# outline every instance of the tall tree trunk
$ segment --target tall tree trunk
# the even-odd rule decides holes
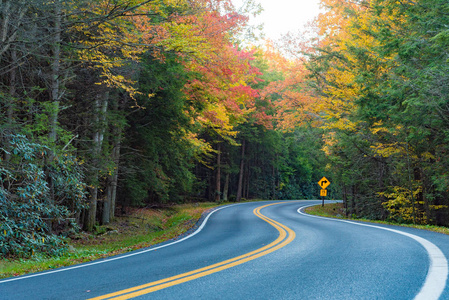
[[[1,44],[0,53],[0,58],[9,48],[11,44],[7,42],[11,35],[10,34],[9,29],[11,13],[11,1],[5,1],[5,3],[1,2],[2,17],[2,21],[3,21],[0,28],[1,32],[1,41],[0,46]]]
[[[274,163],[272,165],[272,195],[271,199],[274,200],[276,197],[276,169]]]
[[[60,1],[54,1],[55,9],[54,14],[53,39],[52,53],[51,72],[51,83],[50,88],[51,96],[51,100],[53,104],[52,110],[49,117],[49,123],[50,127],[49,138],[50,142],[54,144],[56,142],[58,114],[59,114],[60,94],[60,71],[61,65],[60,61],[61,57],[61,30],[62,14],[61,5]]]
[[[348,199],[347,196],[347,187],[345,183],[343,186],[343,205],[345,210],[345,214],[347,218],[349,215],[348,205],[347,200]]]
[[[107,91],[103,96],[102,101],[98,95],[95,102],[95,106],[94,121],[93,123],[96,127],[95,131],[93,135],[93,148],[92,152],[93,156],[92,169],[90,179],[90,186],[92,186],[89,190],[90,194],[89,203],[89,209],[87,214],[87,218],[85,227],[87,231],[92,231],[95,225],[97,209],[99,177],[99,171],[100,167],[99,158],[101,154],[104,136],[104,132],[106,127],[106,114],[107,110],[109,93]]]
[[[244,181],[244,187],[243,198],[248,199],[249,199],[249,195],[250,179],[250,165],[249,160],[245,166],[246,172],[244,172],[244,178],[243,183]]]
[[[11,63],[13,66],[11,69],[10,74],[10,78],[9,101],[7,109],[7,115],[8,125],[11,126],[13,121],[14,107],[14,100],[16,96],[17,73],[16,64],[17,66],[17,53],[15,49],[14,48],[11,52]]]
[[[2,56],[7,52],[16,41],[17,36],[20,32],[19,28],[22,26],[26,12],[28,11],[29,7],[25,1],[15,0],[0,1],[0,7],[2,15],[0,26],[0,60],[2,60]],[[17,64],[13,63],[9,68],[16,68]]]
[[[414,181],[419,183],[421,186],[421,191],[417,193],[416,197],[416,201],[417,207],[419,207],[422,212],[420,212],[420,222],[426,224],[431,220],[431,216],[429,204],[427,197],[424,196],[424,191],[426,191],[424,184],[423,175],[421,168],[417,165],[414,169]],[[414,192],[412,189],[412,193]]]
[[[228,173],[226,173],[224,185],[223,192],[223,200],[224,202],[228,201],[228,196],[229,184],[230,174]]]
[[[214,201],[213,192],[214,194],[214,187],[212,170],[208,170],[206,173],[207,186],[206,191],[206,199],[209,201]]]
[[[111,197],[110,214],[111,220],[113,220],[115,216],[116,203],[117,197],[117,193],[118,181],[120,162],[120,155],[121,149],[122,133],[123,129],[124,128],[120,127],[117,132],[117,141],[114,148],[114,153],[115,165],[116,167],[112,182],[112,192]]]
[[[112,186],[113,176],[114,175],[110,175],[107,177],[106,186],[106,196],[104,200],[103,201],[103,206],[101,218],[101,224],[105,225],[110,223],[111,215],[110,217],[111,211],[111,202],[113,190]]]
[[[4,159],[7,163],[10,159],[10,148],[9,143],[10,137],[7,135],[10,133],[13,126],[14,118],[14,110],[16,93],[17,75],[16,67],[17,65],[17,53],[14,48],[11,52],[11,63],[12,67],[10,71],[10,78],[9,97],[6,104],[7,122],[7,134],[4,138],[6,152],[5,150],[4,155]]]
[[[241,152],[240,169],[238,183],[236,199],[237,202],[240,202],[242,198],[243,181],[244,165],[245,146],[245,140],[242,141]]]
[[[53,24],[51,63],[50,94],[50,98],[52,103],[52,107],[49,114],[49,131],[48,136],[51,149],[50,153],[47,158],[46,164],[49,165],[55,158],[57,134],[57,126],[61,94],[60,96],[60,71],[61,65],[60,61],[61,57],[61,29],[62,15],[61,2],[58,0],[54,1]],[[54,181],[50,174],[49,168],[47,169],[46,174],[50,192],[49,201],[53,202],[55,201],[54,188]]]
[[[107,197],[104,202],[103,205],[102,223],[107,224],[114,219],[115,215],[116,197],[117,193],[118,175],[120,159],[120,154],[122,134],[122,125],[116,125],[113,130],[112,139],[112,144],[113,148],[111,157],[111,161],[113,161],[115,168],[111,175],[108,176],[107,185]],[[117,101],[115,101],[114,108],[116,111],[118,108]]]
[[[351,215],[354,214],[356,214],[356,186],[354,183],[352,186],[352,196],[351,211]]]
[[[216,202],[220,202],[221,198],[220,196],[221,192],[221,146],[220,141],[217,146],[217,160],[216,175],[215,194],[215,200]]]
[[[90,197],[89,198],[89,205],[88,210],[86,216],[85,229],[88,231],[93,231],[95,224],[96,219],[97,205],[98,189],[96,185],[88,188]]]
[[[110,207],[110,211],[109,213],[110,217],[110,221],[113,221],[115,218],[116,201],[117,197],[118,176],[118,173],[119,165],[117,161],[117,170],[116,168],[115,173],[112,178],[111,185],[112,193],[111,191]],[[119,154],[120,152],[120,144],[118,150]],[[118,161],[119,159],[116,160]]]

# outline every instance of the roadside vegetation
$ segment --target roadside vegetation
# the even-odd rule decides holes
[[[59,256],[51,256],[39,253],[29,258],[0,258],[0,279],[69,266],[92,261],[152,246],[181,236],[194,227],[203,214],[217,206],[215,202],[187,204],[170,205],[148,208],[130,208],[122,215],[117,216],[114,221],[107,225],[95,226],[94,232],[78,232],[65,240],[68,250]],[[441,233],[449,235],[449,228],[429,225],[400,224],[395,222],[375,221],[362,218],[356,218],[346,217],[344,203],[331,203],[329,204],[312,206],[305,209],[306,213],[318,216],[393,225],[422,229]]]
[[[320,193],[317,183],[324,175],[331,183],[328,193],[332,198],[345,200],[345,216],[423,225],[425,229],[449,225],[449,29],[449,7],[446,0],[393,1],[389,0],[348,1],[344,0],[321,0],[322,13],[312,22],[308,31],[288,34],[278,41],[263,41],[249,19],[262,11],[256,0],[243,1],[242,7],[235,7],[231,0],[149,0],[79,1],[4,0],[0,6],[0,132],[0,254],[1,258],[38,260],[42,257],[66,257],[81,262],[86,257],[99,258],[117,248],[102,245],[92,251],[89,236],[114,239],[120,211],[136,211],[140,207],[165,207],[170,203],[241,201],[245,199],[315,199]],[[161,233],[186,222],[189,217],[166,215],[169,211],[149,217],[155,222],[148,225],[129,220],[129,228],[140,230],[151,228],[156,240]],[[148,243],[146,239],[130,242],[130,249]]]
[[[68,250],[62,256],[52,257],[42,254],[37,254],[28,259],[20,258],[11,259],[1,258],[0,263],[0,278],[4,278],[73,265],[107,257],[147,247],[178,237],[192,228],[206,211],[217,206],[217,203],[208,202],[204,203],[185,204],[150,208],[130,208],[128,212],[121,216],[117,216],[113,223],[103,226],[95,226],[95,230],[91,233],[81,232],[67,239]]]
[[[358,221],[362,221],[381,224],[401,226],[432,231],[444,234],[449,235],[449,228],[447,227],[430,225],[426,225],[410,224],[394,222],[375,220],[368,219],[364,218],[350,217],[346,217],[345,209],[343,203],[330,203],[323,206],[318,205],[306,208],[305,212],[312,215],[320,216],[324,217],[344,219]]]

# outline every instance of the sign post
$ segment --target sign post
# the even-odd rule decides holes
[[[321,188],[320,193],[321,198],[322,196],[322,208],[324,205],[324,197],[328,196],[327,195],[327,193],[326,186],[327,188],[330,184],[330,181],[325,177],[324,177],[317,183],[319,184]]]

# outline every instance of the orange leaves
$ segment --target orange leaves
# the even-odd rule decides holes
[[[135,68],[144,53],[151,52],[152,56],[164,60],[164,53],[173,52],[180,58],[187,72],[192,75],[184,88],[185,92],[192,104],[187,113],[203,127],[213,128],[220,136],[235,136],[235,126],[245,121],[248,116],[255,111],[255,100],[259,95],[250,85],[256,83],[259,71],[250,64],[254,53],[234,47],[234,40],[248,18],[236,12],[231,0],[159,0],[155,1],[121,0],[112,3],[108,1],[92,4],[92,8],[83,8],[98,16],[92,23],[85,22],[74,28],[74,35],[80,36],[79,43],[82,47],[78,52],[79,59],[86,63],[89,67],[97,69],[101,74],[101,81],[97,84],[103,84],[123,90],[132,96],[140,92],[134,87]],[[252,116],[262,119],[265,124],[267,117],[261,112]]]
[[[275,117],[278,123],[279,128],[285,130],[292,129],[302,123],[310,120],[315,110],[313,106],[314,102],[311,92],[306,83],[306,79],[308,74],[302,59],[289,60],[273,47],[269,41],[263,54],[263,58],[268,64],[268,69],[277,71],[281,73],[283,78],[279,80],[271,81],[261,92],[261,99],[274,99],[273,104],[276,108],[276,113]]]
[[[259,94],[248,85],[255,80],[258,73],[256,68],[252,67],[249,62],[251,58],[250,54],[244,51],[240,51],[229,44],[218,51],[212,53],[214,60],[202,61],[194,60],[186,64],[186,67],[193,71],[197,72],[200,77],[189,82],[185,89],[190,98],[205,103],[205,108],[198,120],[202,123],[213,128],[220,136],[235,136],[233,128],[240,123],[244,121],[246,116],[254,106],[255,97]]]
[[[234,127],[245,120],[246,115],[252,110],[257,92],[250,87],[250,83],[255,82],[259,71],[251,65],[252,53],[238,49],[232,45],[232,36],[234,31],[239,29],[245,18],[232,11],[229,1],[204,1],[205,10],[200,14],[187,18],[179,16],[174,19],[179,24],[189,25],[189,31],[181,34],[185,39],[177,46],[188,45],[189,52],[183,55],[191,59],[186,60],[184,66],[196,77],[191,79],[185,87],[185,91],[189,98],[202,104],[202,111],[198,111],[196,120],[204,126],[211,128],[219,135],[223,137],[235,135]],[[170,36],[178,34],[171,25],[165,27]]]

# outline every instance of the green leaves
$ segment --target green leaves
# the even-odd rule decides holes
[[[142,96],[139,100],[146,108],[135,112],[129,120],[126,143],[133,149],[124,154],[125,158],[124,191],[132,204],[141,205],[144,201],[159,202],[165,202],[178,200],[190,191],[193,179],[192,166],[194,150],[187,140],[189,135],[194,128],[189,114],[190,104],[183,92],[183,88],[189,75],[184,69],[182,65],[174,55],[167,55],[163,62],[147,54],[142,58],[142,68],[139,77],[139,89],[144,95],[153,94],[151,98]]]
[[[339,24],[338,31],[332,31],[336,24],[329,23],[327,18],[320,20],[323,32],[334,33],[325,36],[316,50],[321,54],[314,57],[308,67],[318,75],[314,85],[324,101],[327,115],[325,126],[329,131],[326,135],[326,152],[332,156],[335,168],[339,173],[351,213],[375,215],[386,217],[388,212],[396,220],[411,221],[411,211],[418,213],[413,218],[413,222],[442,222],[449,225],[449,219],[442,216],[448,212],[449,183],[439,178],[446,178],[449,157],[447,143],[449,90],[448,59],[449,32],[447,26],[449,19],[447,1],[437,0],[410,2],[400,2],[388,0],[372,0],[368,6],[341,2],[348,9],[343,10],[338,6],[329,5],[328,16],[333,16]],[[340,126],[346,120],[353,123],[352,127]],[[329,52],[339,53],[339,59],[330,56]],[[322,0],[331,4],[335,1]],[[329,45],[329,50],[322,45]],[[346,111],[340,108],[346,106]]]
[[[47,161],[49,149],[41,144],[30,142],[24,135],[11,135],[10,140],[11,156],[9,160],[3,162],[0,171],[1,184],[0,189],[0,252],[4,256],[11,256],[28,257],[37,252],[43,252],[49,254],[61,253],[65,249],[62,238],[53,233],[52,227],[57,224],[63,231],[76,230],[76,225],[69,220],[72,216],[66,206],[77,207],[78,212],[82,206],[84,198],[84,189],[79,170],[75,167],[76,163],[67,156],[63,159],[58,159],[53,163]],[[51,187],[48,182],[49,178],[53,179]]]

